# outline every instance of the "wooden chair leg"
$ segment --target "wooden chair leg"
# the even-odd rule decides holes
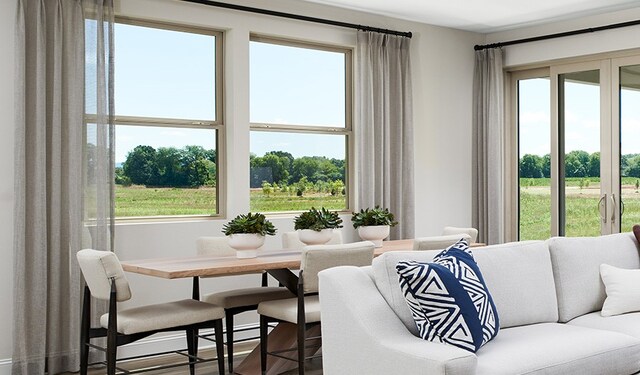
[[[106,352],[107,360],[107,375],[116,375],[116,360],[117,354],[116,337],[116,333],[109,332],[107,339],[107,354]]]
[[[298,375],[304,375],[305,369],[305,324],[298,322],[297,326],[298,330],[297,339],[297,343],[298,351],[297,349],[298,359]]]
[[[260,315],[260,352],[261,374],[264,375],[266,374],[267,364],[267,357],[268,335],[268,322],[266,316]]]
[[[232,312],[225,310],[226,337],[227,341],[227,350],[229,373],[233,373],[233,365],[234,343],[234,316]]]
[[[223,320],[219,319],[215,321],[215,338],[216,344],[217,358],[219,374],[221,375],[225,374],[224,361],[224,347],[223,330],[223,326],[222,321]]]
[[[88,369],[89,346],[90,326],[90,292],[89,288],[85,286],[84,293],[83,308],[82,312],[81,325],[80,352],[81,350],[80,365],[80,375],[87,375]]]
[[[187,343],[187,349],[189,356],[189,367],[190,375],[195,375],[195,363],[192,363],[196,360],[197,354],[197,350],[195,346],[195,342],[197,342],[197,335],[195,334],[196,330],[192,329],[186,329]]]

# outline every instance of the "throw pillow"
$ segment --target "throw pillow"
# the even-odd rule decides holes
[[[496,336],[499,330],[499,321],[496,308],[478,266],[473,257],[466,240],[461,240],[434,257],[432,263],[422,263],[414,261],[401,261],[396,266],[401,288],[417,326],[421,338],[431,341],[445,343],[470,351],[475,352]]]
[[[606,317],[631,312],[640,311],[640,277],[640,269],[623,269],[605,264],[600,265],[600,275],[605,286],[606,296],[601,313],[602,317]]]
[[[633,226],[632,230],[639,244],[640,242],[640,225],[637,225],[637,224]]]

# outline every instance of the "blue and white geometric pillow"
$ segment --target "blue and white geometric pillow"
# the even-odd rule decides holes
[[[401,261],[396,266],[401,288],[417,326],[421,338],[431,341],[450,344],[472,352],[475,352],[496,336],[499,330],[499,320],[496,308],[478,266],[473,257],[466,240],[463,239],[439,253],[430,264],[411,261]]]

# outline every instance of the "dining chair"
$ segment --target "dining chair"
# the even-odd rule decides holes
[[[282,233],[282,244],[284,249],[291,250],[300,250],[304,248],[306,244],[300,241],[298,232],[296,231]],[[331,239],[324,245],[343,244],[342,232],[338,230],[334,230],[333,229]]]
[[[317,357],[313,355],[308,358],[305,354],[305,340],[321,339],[318,337],[306,337],[306,331],[313,326],[320,324],[320,314],[318,274],[322,270],[338,266],[364,266],[371,265],[374,253],[374,244],[368,241],[356,242],[358,243],[308,246],[303,248],[297,288],[297,297],[272,301],[262,302],[258,305],[260,320],[261,372],[265,375],[267,366],[267,356],[270,355],[291,360],[298,361],[298,371],[300,375],[304,374],[305,360]],[[297,348],[271,352],[268,351],[268,324],[274,322],[285,322],[297,324]],[[281,353],[295,350],[297,354],[296,358],[285,357]]]
[[[260,302],[286,298],[290,298],[294,296],[289,290],[283,287],[268,287],[267,272],[262,272],[262,286],[233,289],[206,295],[200,300],[222,307],[225,315],[227,356],[229,372],[233,373],[234,332],[246,331],[253,328],[247,328],[234,330],[234,316],[241,313],[249,311],[256,310]],[[235,256],[235,250],[228,245],[228,239],[225,237],[199,237],[196,242],[196,246],[198,255],[231,256]],[[195,291],[196,283],[194,278],[194,294],[200,294]]]
[[[469,227],[471,228],[455,227],[448,226],[443,229],[442,235],[451,235],[465,233],[469,235],[470,239],[469,238],[470,243],[474,243],[477,242],[478,234],[478,230],[475,228]]]
[[[115,375],[116,369],[123,370],[116,367],[117,347],[136,341],[156,333],[174,331],[185,331],[187,338],[188,363],[191,375],[195,375],[195,364],[210,361],[198,357],[196,344],[197,337],[196,330],[214,328],[219,373],[224,374],[224,354],[222,328],[222,319],[225,313],[221,307],[191,299],[118,310],[117,303],[129,300],[132,296],[130,287],[118,258],[113,252],[85,249],[78,252],[76,256],[86,283],[84,291],[81,325],[81,375],[87,375],[89,353],[90,347],[106,352],[107,375]],[[91,328],[91,297],[109,302],[108,313],[100,316],[100,327]],[[107,337],[106,349],[90,343],[92,338]],[[176,367],[174,363],[163,368]],[[125,373],[143,372],[134,370]]]
[[[470,243],[471,235],[464,233],[460,233],[456,234],[439,236],[425,237],[415,238],[413,242],[413,250],[437,250],[444,249],[454,244],[460,240],[465,239]]]

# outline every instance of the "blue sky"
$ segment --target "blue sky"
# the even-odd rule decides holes
[[[133,116],[186,119],[211,121],[215,119],[215,79],[214,70],[215,42],[212,36],[117,24],[116,29],[116,56],[115,93],[116,113],[121,116]],[[250,118],[252,122],[341,127],[345,126],[344,54],[255,42],[251,42]],[[209,149],[215,148],[215,132],[211,130],[164,128],[137,126],[117,126],[116,163],[123,163],[129,150],[141,144],[157,147],[182,147],[186,145],[199,145]],[[317,155],[345,159],[345,137],[341,135],[321,135],[251,132],[251,152],[260,155],[273,150],[288,151],[296,157]]]
[[[565,135],[566,139],[565,148],[566,152],[581,150],[591,153],[600,151],[600,105],[599,86],[572,82],[565,82]],[[530,154],[543,155],[550,153],[550,80],[546,78],[521,80],[519,89],[520,99],[520,155]],[[621,150],[621,154],[640,153],[640,105],[640,92],[636,90],[623,89],[621,97]]]

